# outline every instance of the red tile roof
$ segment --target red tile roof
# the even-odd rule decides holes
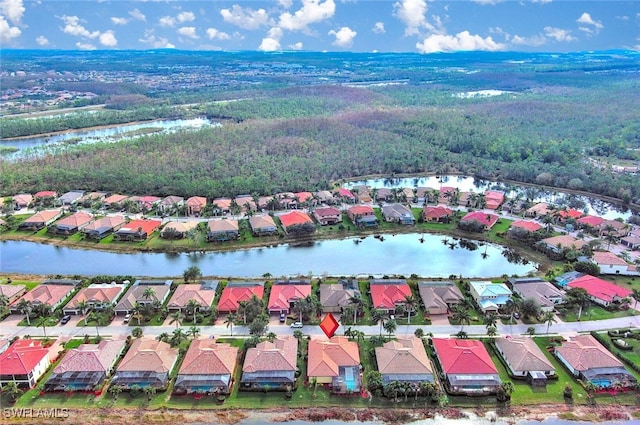
[[[533,221],[520,220],[518,221],[514,221],[511,225],[512,228],[516,227],[530,232],[534,232],[541,229],[543,227],[542,225],[538,223]]]
[[[401,304],[405,302],[406,297],[411,296],[411,290],[407,283],[377,284],[379,283],[370,285],[370,291],[374,308],[389,309],[395,309],[397,304]]]
[[[557,215],[561,217],[562,218],[572,218],[576,219],[584,215],[581,211],[578,211],[574,209],[568,209],[565,211],[566,210],[561,210],[557,212]]]
[[[47,223],[61,215],[61,211],[56,209],[57,210],[47,210],[41,211],[26,219],[23,223]]]
[[[311,285],[296,285],[290,284],[288,285],[273,285],[271,289],[268,306],[269,310],[288,310],[290,306],[289,302],[298,299],[304,298],[311,294]]]
[[[63,226],[76,227],[80,227],[92,221],[94,216],[81,211],[79,211],[69,216],[55,222],[55,225]]]
[[[226,286],[223,290],[218,305],[218,312],[230,312],[237,311],[239,306],[239,302],[244,301],[249,301],[254,294],[260,299],[262,299],[264,292],[264,286],[257,284],[250,286]]]
[[[335,377],[339,375],[339,367],[355,366],[360,364],[360,359],[358,345],[355,341],[349,341],[345,336],[337,336],[327,340],[320,340],[314,339],[309,342],[308,355],[308,377]]]
[[[194,196],[189,198],[186,201],[186,205],[191,206],[205,206],[207,203],[207,198],[203,197]]]
[[[41,303],[53,306],[66,297],[74,288],[72,285],[54,285],[41,284],[30,291],[14,302],[15,306],[22,299],[36,303]]]
[[[298,198],[299,202],[301,202],[301,203],[313,198],[313,194],[309,192],[296,192],[298,193],[294,193],[294,196]]]
[[[227,374],[232,375],[236,364],[238,348],[226,343],[217,343],[211,339],[197,339],[191,343],[180,368],[179,374],[190,375],[223,375]]]
[[[504,193],[496,191],[486,191],[484,194],[485,198],[486,208],[490,209],[494,209],[498,208],[500,204],[504,201]]]
[[[615,254],[608,251],[595,251],[592,255],[593,260],[598,264],[607,265],[611,265],[627,266],[629,265],[626,261],[621,258],[616,256]]]
[[[317,208],[314,210],[314,214],[319,217],[324,217],[339,216],[341,215],[341,211],[339,209],[331,207],[320,207],[322,208]]]
[[[353,206],[348,209],[348,213],[352,215],[352,216],[359,215],[373,215],[374,211],[372,207],[367,205],[355,205],[357,206]]]
[[[54,370],[54,374],[62,374],[68,372],[86,372],[103,371],[109,374],[109,369],[113,366],[114,362],[125,346],[125,340],[104,340],[97,344],[82,344],[76,348],[69,351]]]
[[[589,225],[587,226],[595,227],[599,225],[605,221],[605,219],[601,217],[588,215],[583,217],[582,217],[577,220],[577,223],[584,225]]]
[[[567,286],[570,288],[584,288],[590,296],[597,299],[608,302],[613,301],[615,297],[622,298],[632,295],[632,291],[591,275],[585,275],[570,282]]]
[[[289,227],[293,225],[297,225],[307,223],[313,223],[312,219],[306,213],[298,211],[293,211],[279,216],[280,221],[285,228]]]
[[[260,371],[294,371],[296,368],[296,363],[298,342],[295,338],[288,336],[281,336],[273,342],[265,341],[258,344],[255,348],[251,348],[247,350],[246,356],[243,368],[243,372],[247,372],[252,373]]]
[[[163,223],[158,220],[148,220],[138,219],[130,222],[124,225],[119,231],[128,231],[126,230],[137,232],[140,228],[143,233],[150,234],[158,228]]]
[[[436,206],[425,206],[423,209],[423,215],[425,219],[438,219],[452,215],[452,210],[442,205]]]
[[[342,188],[337,191],[338,195],[344,197],[352,199],[355,199],[355,197],[353,193],[350,190]]]
[[[34,194],[35,199],[36,198],[54,197],[57,196],[57,192],[53,191],[40,191]]]
[[[15,341],[4,353],[0,354],[0,375],[27,375],[42,361],[44,357],[48,357],[49,353],[48,349],[42,347],[41,342],[37,340],[25,339]]]
[[[449,339],[433,338],[432,340],[437,356],[445,374],[497,374],[498,372],[489,355],[486,349],[481,341],[465,339]]]
[[[480,211],[474,211],[466,214],[460,221],[477,221],[482,224],[488,228],[491,228],[497,222],[499,218],[497,215]]]

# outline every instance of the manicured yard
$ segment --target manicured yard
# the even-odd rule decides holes
[[[633,316],[633,310],[631,309],[624,311],[617,311],[611,312],[606,310],[598,305],[593,304],[586,309],[583,309],[581,320],[587,321],[600,320],[615,318],[626,317]],[[577,311],[568,311],[564,317],[561,319],[566,322],[573,322],[577,321]]]

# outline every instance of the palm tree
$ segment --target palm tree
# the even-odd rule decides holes
[[[2,394],[6,394],[8,398],[14,402],[17,400],[24,391],[20,388],[17,386],[16,382],[12,381],[5,383],[5,385],[1,387],[2,393]]]
[[[577,320],[580,322],[583,309],[589,307],[591,303],[590,297],[588,293],[582,288],[573,288],[567,291],[567,296],[568,300],[574,304],[579,306],[578,316]]]
[[[184,331],[180,328],[178,328],[173,331],[170,341],[171,345],[174,346],[179,345],[183,340],[187,338],[187,336]]]
[[[371,314],[371,318],[374,323],[379,323],[380,325],[380,337],[382,334],[382,330],[383,322],[384,312],[376,309],[377,310],[372,311]]]
[[[633,289],[632,291],[631,298],[635,301],[634,308],[636,311],[638,308],[638,303],[640,300],[640,290],[638,289]]]
[[[248,302],[246,301],[239,301],[238,304],[238,310],[239,312],[242,311],[243,319],[243,324],[246,325],[247,323],[247,312]]]
[[[46,326],[49,318],[51,317],[52,313],[52,307],[47,304],[40,304],[35,307],[37,308],[40,320],[40,326],[42,326],[45,339],[47,337],[46,332]]]
[[[395,320],[391,319],[390,319],[385,322],[383,326],[385,330],[389,335],[390,339],[392,335],[396,330],[397,328],[397,324]]]
[[[196,300],[192,299],[190,299],[187,303],[186,307],[187,311],[191,311],[193,315],[193,320],[194,326],[196,323],[196,315],[198,308],[199,310],[200,305]]]
[[[145,394],[147,397],[148,401],[152,401],[151,400],[156,393],[156,388],[151,385],[146,385],[143,390]]]
[[[80,310],[82,315],[86,315],[86,311],[89,306],[89,305],[86,301],[82,300],[77,303],[76,308]]]
[[[157,340],[162,342],[166,342],[169,340],[170,336],[168,333],[164,332],[162,333],[156,337]]]
[[[109,388],[108,392],[112,395],[114,400],[117,400],[119,395],[123,390],[122,386],[118,385],[111,385]]]
[[[547,332],[545,333],[549,334],[549,329],[552,324],[557,322],[556,318],[553,312],[554,311],[549,311],[545,312],[542,318],[543,323],[547,323]]]
[[[266,339],[270,342],[274,342],[277,337],[277,336],[274,332],[270,332],[266,335]]]
[[[520,304],[519,299],[510,298],[506,303],[504,307],[505,312],[510,315],[510,323],[514,323],[514,314],[519,311],[520,307]]]
[[[230,328],[230,335],[233,336],[233,326],[237,319],[237,314],[232,312],[226,316],[224,323],[225,323],[227,328]]]
[[[471,313],[468,307],[462,304],[456,304],[453,310],[452,318],[456,321],[461,324],[461,328],[460,332],[462,332],[465,324],[469,325],[471,320]]]
[[[132,310],[133,315],[137,318],[138,325],[139,327],[141,323],[142,313],[144,309],[143,306],[136,302],[133,307]]]
[[[151,298],[156,299],[156,293],[153,287],[149,286],[144,290],[144,291],[142,295],[143,298],[147,300],[150,300]]]
[[[407,314],[407,324],[410,324],[411,314],[411,312],[415,309],[417,302],[416,298],[412,295],[409,295],[405,297],[404,304],[406,308]]]
[[[491,327],[495,327],[497,326],[498,318],[499,318],[497,313],[492,311],[493,312],[490,312],[484,316],[484,322],[487,328]]]
[[[33,309],[33,303],[23,298],[22,298],[17,305],[18,310],[24,314],[26,318],[28,326],[31,326],[30,321],[30,317],[29,317]]]
[[[189,283],[192,280],[196,280],[202,277],[202,273],[199,267],[195,266],[191,266],[185,270],[183,274],[183,276],[185,283]]]
[[[170,324],[176,323],[176,328],[179,328],[181,325],[184,319],[184,315],[180,312],[182,311],[177,311],[170,316],[171,319]]]
[[[487,334],[489,337],[493,337],[497,335],[497,327],[495,326],[488,326],[487,329]]]
[[[199,327],[195,326],[193,326],[189,328],[188,334],[194,339],[195,339],[199,336],[201,331]]]
[[[363,311],[364,301],[361,296],[359,292],[355,292],[354,295],[349,298],[349,305],[353,307],[353,322],[354,326],[356,323],[358,313],[359,314]]]
[[[143,329],[140,327],[134,327],[131,332],[131,336],[135,338],[141,338],[143,335]]]

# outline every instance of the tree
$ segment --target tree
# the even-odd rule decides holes
[[[518,298],[510,298],[506,303],[503,308],[506,313],[510,315],[510,323],[513,323],[515,319],[514,318],[515,313],[519,312],[520,310],[520,299]]]
[[[30,315],[33,309],[33,303],[23,298],[18,302],[17,306],[18,310],[25,315],[27,322],[28,326],[31,326],[30,321]]]
[[[183,278],[186,284],[193,280],[194,281],[199,279],[202,277],[202,273],[199,267],[195,266],[190,266],[190,267],[186,269],[183,273]]]
[[[261,336],[265,334],[268,330],[268,316],[265,314],[261,314],[255,318],[249,326],[249,333],[252,335]]]
[[[132,337],[137,338],[139,338],[143,336],[143,329],[140,327],[136,327],[132,329],[131,333]]]
[[[497,327],[495,326],[488,326],[487,329],[487,335],[490,337],[495,337],[497,334]]]
[[[421,328],[417,328],[414,333],[414,335],[418,338],[422,339],[424,335],[424,330]]]
[[[576,306],[579,308],[577,320],[580,322],[583,309],[589,307],[591,303],[590,296],[584,288],[572,288],[566,291],[566,303]]]
[[[535,318],[539,316],[541,312],[541,308],[539,303],[536,299],[529,297],[523,299],[521,303],[520,309],[520,313],[531,318]]]
[[[397,324],[395,320],[391,319],[390,319],[385,322],[383,326],[385,330],[389,335],[390,339],[392,335],[397,329]]]
[[[83,301],[79,301],[76,306],[81,312],[82,316],[86,315],[86,311],[89,307],[89,305],[86,301],[82,300]]]
[[[164,332],[162,333],[156,337],[157,340],[163,342],[168,342],[170,338],[170,335],[166,332]]]
[[[142,314],[144,310],[143,306],[137,302],[136,302],[133,307],[132,309],[132,313],[134,317],[136,317],[139,327],[141,324]]]
[[[471,321],[471,313],[468,307],[462,304],[456,304],[453,308],[452,319],[457,322],[462,325],[461,326],[460,332],[463,332],[464,324],[469,325]]]
[[[497,313],[493,311],[490,312],[484,316],[484,322],[488,330],[491,327],[496,327],[499,318]]]
[[[176,328],[180,327],[184,319],[184,315],[179,311],[177,311],[170,316],[171,320],[170,319],[170,324],[176,324]]]
[[[193,339],[197,339],[200,334],[201,331],[199,327],[195,326],[191,326],[189,329],[188,333],[192,338]]]
[[[180,328],[178,328],[173,331],[170,341],[171,346],[175,346],[180,344],[181,342],[187,338],[187,336],[184,331]]]
[[[631,298],[635,301],[634,305],[634,309],[637,310],[638,304],[638,303],[640,300],[640,290],[638,289],[633,289],[632,291]]]
[[[156,293],[154,288],[150,286],[148,286],[144,291],[142,295],[143,298],[147,300],[153,299],[157,299],[156,297]]]
[[[227,328],[230,328],[230,335],[233,336],[233,326],[235,323],[237,319],[237,314],[232,312],[226,316],[224,323],[225,323]]]
[[[112,395],[114,400],[117,400],[120,393],[122,393],[123,389],[122,386],[118,385],[111,385],[109,388],[108,392]]]
[[[45,338],[47,337],[46,332],[46,326],[48,321],[52,314],[52,309],[50,305],[41,303],[43,304],[38,304],[36,307],[40,320],[40,325],[43,329],[43,333]]]
[[[293,333],[294,338],[295,338],[300,342],[304,336],[303,332],[299,329],[296,329]]]
[[[414,311],[417,304],[417,300],[416,299],[413,295],[410,295],[405,297],[404,303],[407,313],[407,324],[410,324],[411,315],[412,311]]]
[[[248,302],[246,301],[239,301],[238,306],[238,312],[242,312],[241,313],[243,316],[243,324],[246,325],[247,323],[247,316]]]
[[[151,385],[148,385],[143,388],[143,390],[144,392],[147,397],[147,400],[150,401],[156,393],[156,389],[155,387]]]
[[[349,298],[349,304],[353,309],[353,324],[355,325],[357,321],[357,315],[359,315],[363,310],[364,305],[364,301],[361,296],[362,295],[358,292],[357,291],[354,295]]]
[[[549,329],[552,324],[557,322],[555,315],[552,311],[548,311],[543,314],[542,321],[547,324],[547,332],[545,333],[549,334]]]
[[[5,384],[1,389],[2,389],[2,394],[6,394],[9,399],[13,402],[15,402],[20,396],[24,391],[20,388],[18,386],[15,381],[10,381]]]
[[[374,323],[378,323],[380,326],[380,332],[379,334],[381,337],[382,333],[383,321],[384,313],[383,311],[376,309],[371,312],[371,318]]]
[[[274,333],[274,332],[270,332],[266,335],[266,339],[270,342],[274,342],[277,338],[277,334]]]
[[[193,318],[193,324],[196,325],[196,314],[200,306],[200,305],[195,299],[191,299],[186,303],[186,308],[188,312],[192,312]]]

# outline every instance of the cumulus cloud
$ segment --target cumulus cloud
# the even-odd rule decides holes
[[[402,21],[405,26],[405,36],[419,35],[421,29],[425,28],[431,30],[435,28],[427,21],[426,14],[428,8],[425,0],[403,0],[398,2],[394,3],[394,15]]]
[[[80,22],[80,19],[76,16],[70,16],[64,15],[61,17],[59,17],[65,24],[64,28],[62,29],[64,33],[69,34],[74,36],[78,36],[88,38],[95,38],[100,35],[100,31],[95,31],[91,32],[84,27]]]
[[[303,44],[302,42],[298,42],[288,46],[292,50],[301,50],[303,48]]]
[[[594,20],[589,13],[585,12],[575,21],[584,25],[579,26],[579,30],[585,33],[590,35],[595,33],[596,35],[600,30],[604,28],[603,24],[599,21]]]
[[[302,0],[302,7],[293,14],[286,12],[282,13],[279,18],[279,27],[285,29],[292,31],[304,31],[308,30],[308,26],[313,23],[320,22],[332,17],[334,15],[336,6],[334,0],[327,0],[323,1],[319,0]]]
[[[146,17],[140,10],[136,9],[133,10],[128,12],[128,13],[134,20],[141,21],[146,21]]]
[[[9,23],[4,17],[5,16],[0,16],[0,42],[5,43],[10,43],[14,39],[20,36],[21,32],[20,28],[14,26],[12,27]]]
[[[472,0],[473,2],[484,6],[485,5],[495,5],[500,2],[502,1],[500,0]]]
[[[126,25],[129,21],[129,19],[120,17],[111,17],[110,19],[113,24],[116,25]]]
[[[22,0],[2,0],[0,3],[0,12],[5,19],[9,21],[15,25],[20,25],[22,17],[25,11],[25,8]]]
[[[196,33],[196,28],[191,26],[187,27],[182,27],[177,30],[178,34],[185,36],[192,39],[197,39],[199,38]]]
[[[260,28],[260,27],[269,25],[270,20],[268,14],[265,9],[254,10],[250,8],[243,8],[236,4],[230,9],[222,9],[220,13],[224,21],[232,24],[244,29],[252,30]]]
[[[569,30],[559,28],[555,27],[548,26],[544,27],[545,36],[556,41],[561,42],[570,42],[575,41],[578,39],[570,35],[571,31]]]
[[[176,22],[175,18],[174,18],[170,16],[164,16],[159,19],[159,22],[160,26],[167,27],[172,27],[174,26]]]
[[[483,38],[478,35],[472,35],[467,31],[463,31],[454,36],[450,35],[437,34],[433,34],[424,39],[424,41],[416,43],[416,46],[420,52],[425,53],[441,52],[464,51],[480,50],[485,51],[496,51],[505,49],[505,45],[494,41],[492,37]]]
[[[118,42],[113,31],[111,29],[100,34],[99,39],[100,42],[103,46],[108,47],[114,47],[116,46]]]
[[[176,17],[177,22],[180,23],[190,22],[195,20],[195,15],[191,12],[180,12]]]
[[[330,30],[327,34],[335,37],[335,39],[332,43],[332,45],[344,48],[345,47],[349,47],[353,45],[353,40],[357,34],[357,32],[352,30],[348,27],[341,27],[338,31]]]
[[[145,32],[145,37],[138,40],[140,42],[145,44],[149,44],[153,48],[175,48],[175,45],[169,42],[167,38],[161,37],[157,37],[153,34],[149,32]]]
[[[94,45],[90,43],[77,42],[76,45],[77,48],[81,50],[94,50],[96,49],[95,45]]]
[[[264,37],[258,49],[262,51],[273,51],[280,50],[280,41],[282,37],[283,33],[282,29],[278,27],[274,27],[269,30],[267,37]]]
[[[530,37],[515,35],[511,38],[510,42],[515,45],[522,45],[531,46],[535,47],[543,45],[547,43],[547,38],[543,36],[538,34],[539,35],[528,36]]]
[[[277,1],[280,6],[281,6],[285,9],[286,9],[290,8],[292,4],[292,0],[279,0]]]
[[[229,34],[220,31],[215,28],[208,28],[206,31],[207,35],[209,39],[226,40],[227,40],[231,38]]]
[[[42,36],[38,36],[36,39],[37,44],[41,46],[47,46],[49,45],[49,41],[46,37]]]
[[[387,31],[385,31],[384,23],[382,22],[376,22],[372,30],[372,32],[376,33],[377,34],[383,34]]]

